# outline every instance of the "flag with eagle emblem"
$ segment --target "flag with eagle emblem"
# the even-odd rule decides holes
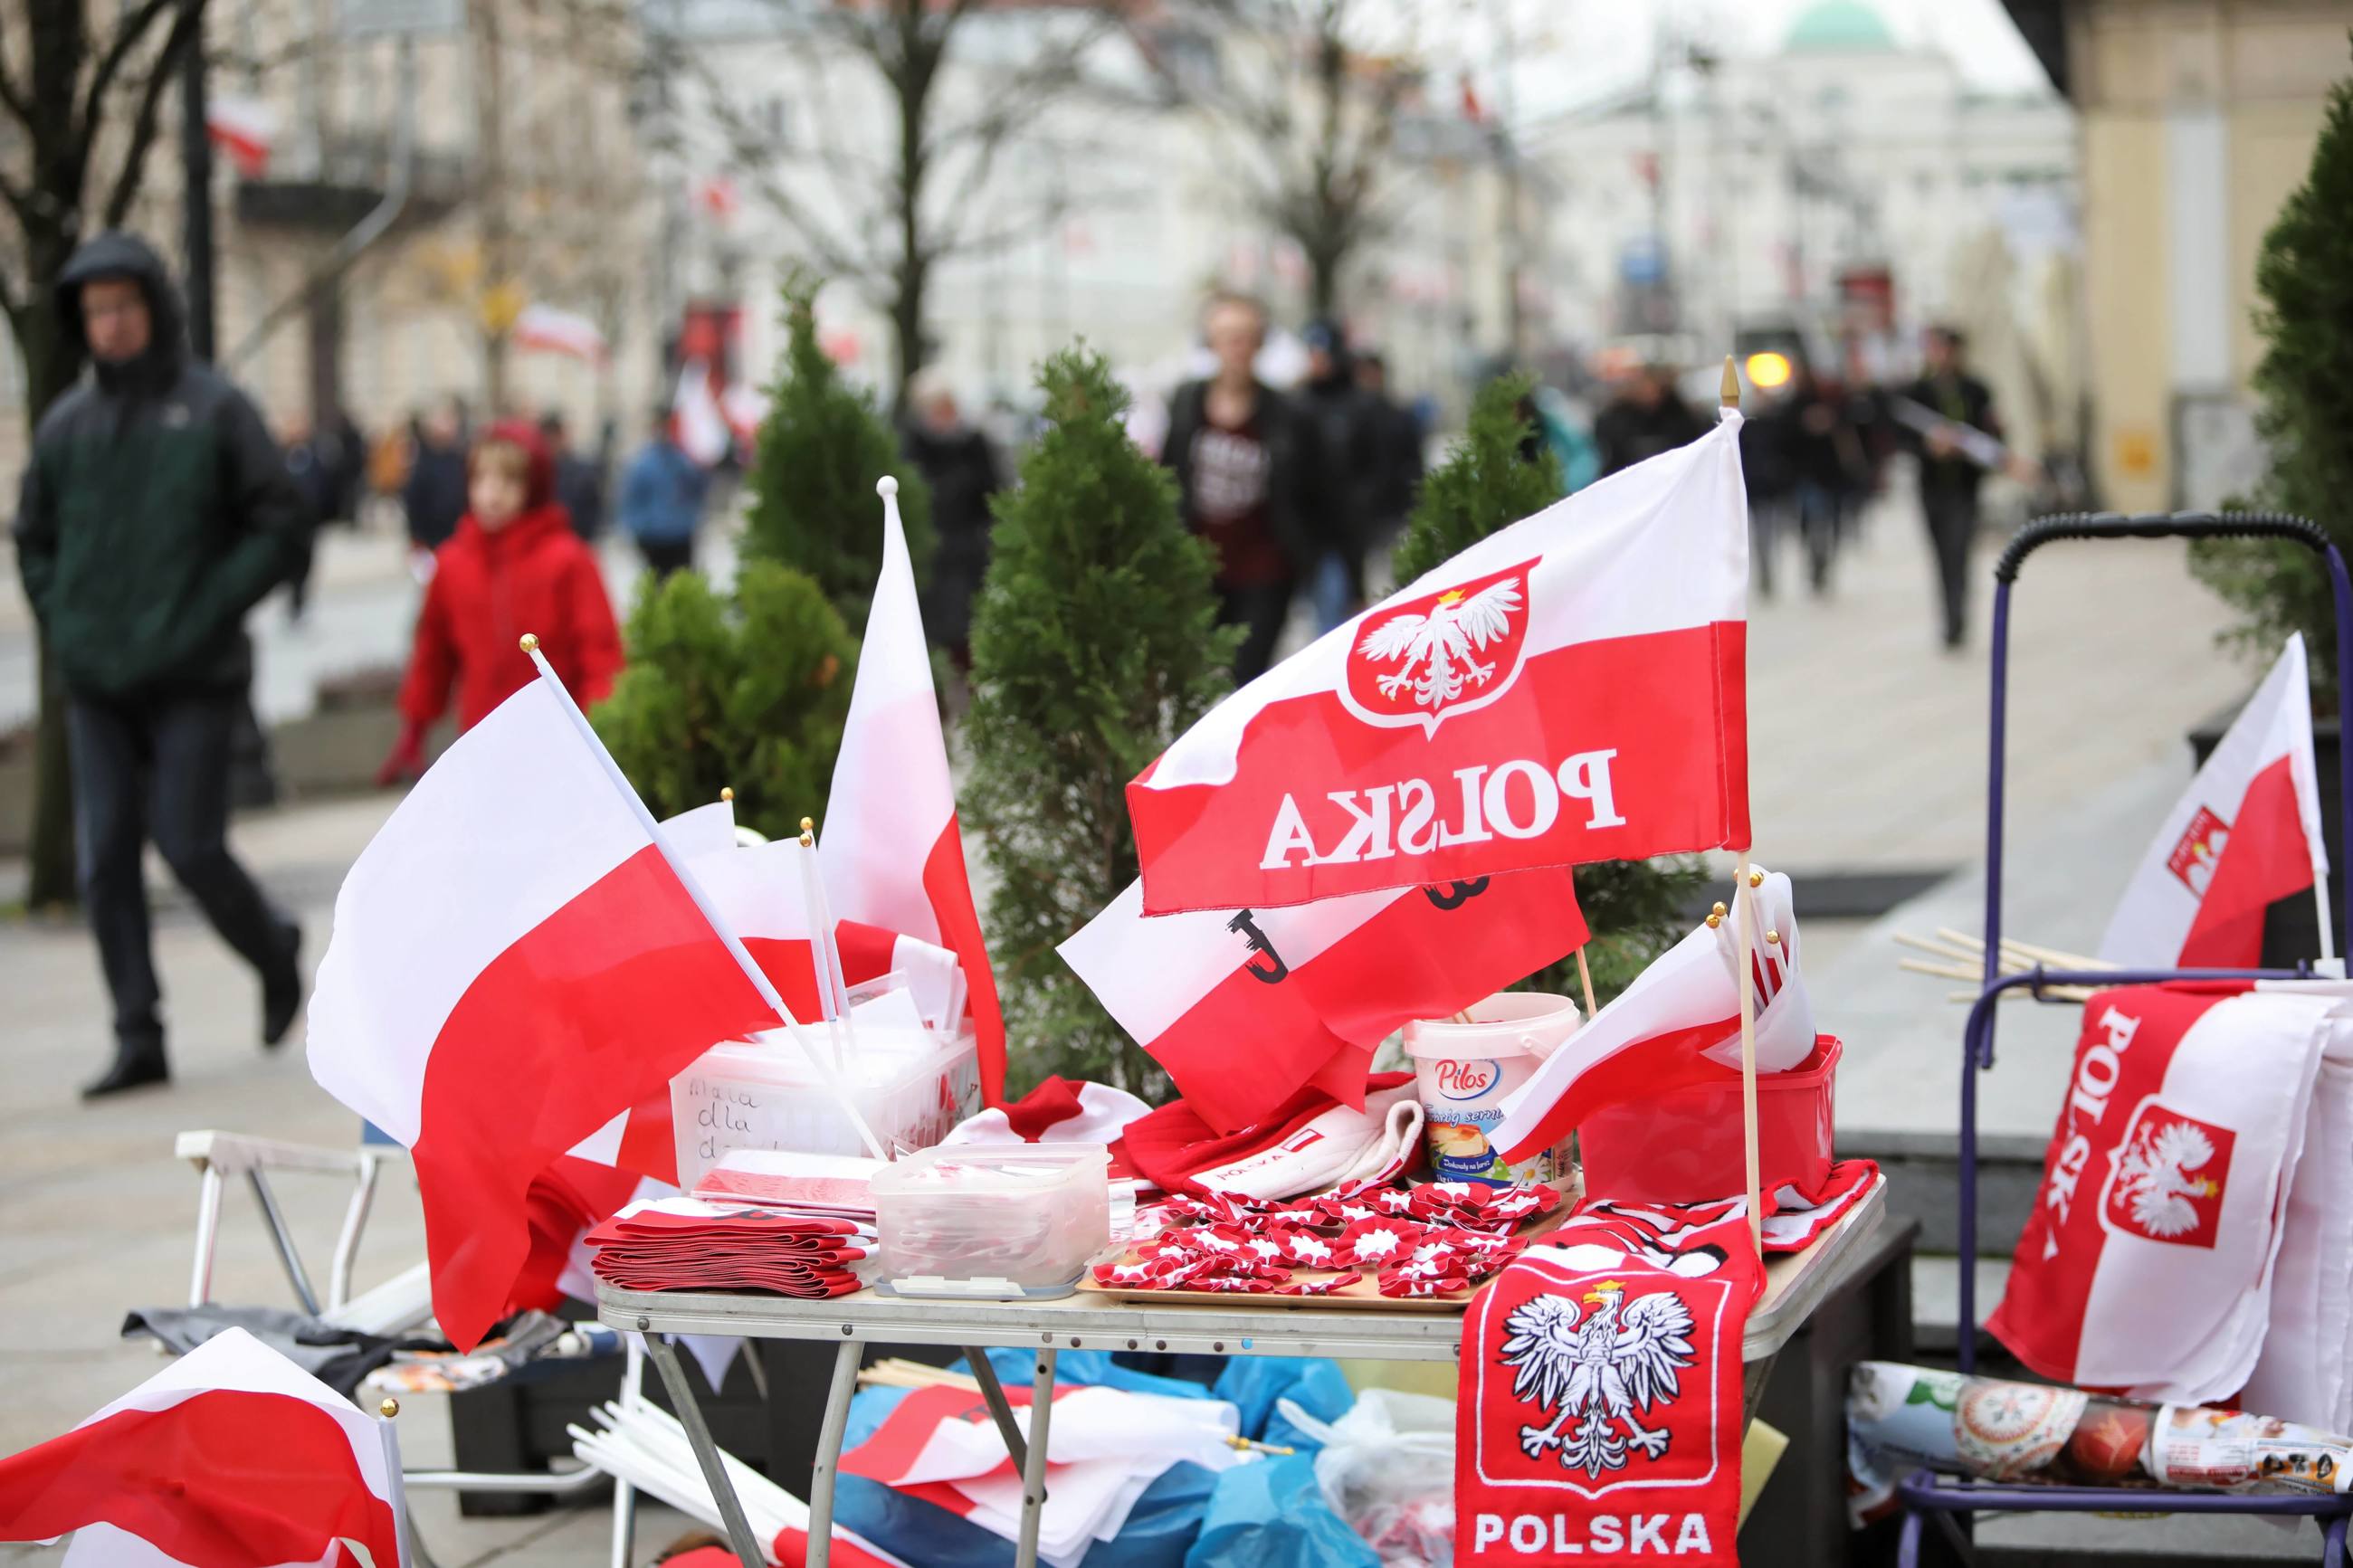
[[[1525,1252],[1479,1294],[1465,1314],[1456,1455],[1456,1562],[1467,1565],[1546,1565],[1591,1554],[1653,1552],[1690,1563],[1736,1564],[1744,1405],[1742,1346],[1748,1312],[1763,1291],[1763,1273],[1739,1215],[1668,1234],[1632,1214],[1580,1214]]]
[[[2094,994],[2084,1005],[2084,1024],[2033,1209],[2019,1242],[2002,1300],[1987,1325],[2030,1369],[2056,1382],[2124,1390],[2139,1398],[2197,1405],[2233,1395],[2247,1384],[2264,1341],[2289,1194],[2298,1176],[2317,1068],[2342,999],[2307,992],[2250,992],[2236,986],[2166,985],[2120,988]]]
[[[1734,413],[1711,431],[1492,534],[1261,676],[1211,710],[1128,785],[1146,915],[1281,907],[1380,889],[1462,882],[1517,870],[1748,845],[1745,678],[1747,515]]]

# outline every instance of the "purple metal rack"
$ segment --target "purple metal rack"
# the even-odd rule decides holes
[[[2009,623],[2011,591],[2024,559],[2042,545],[2063,539],[2278,538],[2302,544],[2321,556],[2330,577],[2335,612],[2340,734],[2353,742],[2353,582],[2341,553],[2316,524],[2303,518],[2275,513],[2128,514],[2056,515],[2033,521],[2012,539],[1995,565],[1991,640],[1984,979],[1965,1026],[1960,1092],[1958,1367],[1965,1373],[1975,1370],[1977,1332],[1975,1268],[1978,1251],[1977,1078],[1994,1065],[1993,1040],[2000,995],[2012,989],[2028,988],[2042,1001],[2045,986],[2144,984],[2179,980],[2297,978],[2299,971],[2206,969],[2091,973],[2042,969],[2007,976],[2000,973]],[[2242,1497],[2224,1494],[2157,1494],[2146,1489],[2004,1486],[1945,1479],[1920,1470],[1899,1484],[1905,1512],[1898,1549],[1899,1568],[1917,1568],[1923,1526],[1931,1518],[1967,1560],[1974,1556],[1956,1517],[1982,1510],[2068,1512],[2109,1511],[2309,1516],[2323,1525],[2323,1568],[2345,1568],[2353,1497]],[[2342,770],[2339,807],[2348,846],[2353,846],[2353,766]],[[2353,878],[2349,878],[2344,931],[2353,933]]]

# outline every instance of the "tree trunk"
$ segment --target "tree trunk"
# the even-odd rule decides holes
[[[36,733],[34,811],[29,833],[27,906],[33,909],[69,907],[76,901],[75,823],[63,695],[51,665],[46,632],[37,632],[38,713]],[[47,298],[43,293],[33,296],[14,326],[26,371],[28,433],[53,401],[73,384],[81,366],[74,341],[63,330]],[[71,241],[63,234],[35,234],[29,237],[29,276],[39,282],[57,277],[70,253]]]

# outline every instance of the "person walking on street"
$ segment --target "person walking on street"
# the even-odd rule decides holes
[[[414,550],[429,554],[450,538],[467,507],[466,429],[462,405],[451,398],[437,405],[413,424],[414,449],[403,494],[407,530]]]
[[[931,493],[931,515],[938,541],[924,618],[931,637],[947,650],[957,670],[969,671],[969,637],[973,605],[989,562],[992,521],[989,500],[1004,483],[999,464],[987,435],[964,420],[952,386],[934,367],[918,373],[908,390],[914,416],[902,439],[908,456],[923,474]]]
[[[404,730],[377,773],[380,785],[417,776],[423,771],[425,738],[455,698],[461,734],[536,677],[534,666],[518,645],[525,632],[538,636],[543,655],[583,710],[607,697],[624,661],[619,632],[598,563],[554,499],[553,463],[532,425],[512,420],[487,429],[470,458],[470,509],[448,542],[440,548],[416,627],[409,664],[397,700]]]
[[[1961,450],[1954,433],[1939,426],[1922,432],[1905,426],[1906,440],[1919,457],[1919,489],[1924,519],[1938,578],[1944,647],[1951,651],[1963,647],[1966,637],[1968,558],[1979,523],[1979,489],[1986,469]],[[1924,375],[1902,394],[1943,420],[2000,439],[2001,428],[1986,384],[1967,374],[1964,363],[1965,339],[1956,329],[1931,327],[1924,337]]]
[[[677,443],[668,410],[657,410],[652,421],[649,439],[628,464],[622,481],[618,515],[621,527],[637,545],[649,569],[660,577],[691,566],[695,535],[700,524],[709,476]]]
[[[1355,356],[1356,381],[1369,406],[1371,422],[1376,432],[1377,479],[1373,486],[1366,541],[1367,555],[1387,552],[1400,534],[1418,500],[1424,472],[1423,433],[1420,420],[1414,408],[1392,396],[1388,387],[1386,359],[1377,350],[1361,349]]]
[[[1672,367],[1653,363],[1639,368],[1624,389],[1608,404],[1595,420],[1594,436],[1599,447],[1604,477],[1701,437],[1709,427],[1679,395]]]
[[[1212,300],[1204,316],[1204,332],[1218,366],[1211,378],[1185,384],[1174,395],[1161,459],[1176,476],[1181,515],[1188,529],[1210,542],[1218,555],[1214,579],[1221,623],[1246,628],[1235,662],[1236,683],[1247,683],[1269,668],[1298,581],[1316,562],[1317,542],[1301,497],[1313,465],[1313,432],[1282,396],[1257,379],[1253,363],[1265,336],[1266,316],[1256,300],[1222,293]]]
[[[552,410],[543,415],[539,424],[540,437],[553,458],[554,496],[565,511],[575,532],[585,541],[595,542],[604,531],[606,476],[604,467],[597,456],[581,453],[571,445],[563,415]]]
[[[307,513],[259,413],[237,389],[188,352],[180,300],[153,249],[135,236],[110,231],[85,242],[61,273],[54,300],[67,334],[89,353],[90,371],[48,409],[37,428],[15,531],[23,585],[47,638],[66,694],[80,887],[112,1001],[115,1054],[109,1070],[81,1091],[87,1100],[169,1079],[142,864],[143,843],[152,841],[217,932],[261,977],[261,1043],[274,1047],[291,1028],[301,1006],[300,927],[268,899],[227,846],[232,734],[250,681],[253,658],[243,624],[248,611],[286,577],[306,547]]]
[[[1296,397],[1301,414],[1313,429],[1318,463],[1311,491],[1323,547],[1315,565],[1311,588],[1319,635],[1349,619],[1365,606],[1365,558],[1372,544],[1383,484],[1380,410],[1358,385],[1344,330],[1335,321],[1313,322],[1303,335],[1308,353],[1308,374]]]
[[[306,612],[318,533],[335,514],[337,483],[332,444],[320,438],[308,417],[296,412],[280,420],[280,437],[288,474],[304,505],[306,526],[304,548],[289,574],[289,621],[300,624]]]

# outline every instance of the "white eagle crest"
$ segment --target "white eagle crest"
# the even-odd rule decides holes
[[[1563,1468],[1593,1476],[1626,1466],[1630,1449],[1660,1460],[1669,1447],[1670,1432],[1644,1427],[1639,1419],[1679,1396],[1678,1373],[1693,1363],[1694,1321],[1680,1296],[1663,1289],[1626,1300],[1622,1282],[1605,1279],[1581,1299],[1593,1311],[1580,1315],[1578,1303],[1563,1295],[1533,1297],[1506,1316],[1500,1360],[1515,1370],[1514,1396],[1556,1412],[1549,1426],[1522,1426],[1520,1444],[1532,1459],[1557,1447]]]
[[[2191,1198],[2211,1196],[2220,1189],[2216,1181],[2189,1174],[2204,1167],[2216,1152],[2211,1139],[2197,1126],[2177,1121],[2153,1128],[2144,1123],[2118,1159],[2116,1193],[2120,1200],[2129,1204],[2133,1221],[2152,1237],[2168,1237],[2184,1234],[2197,1227],[2200,1219]]]
[[[1357,650],[1372,660],[1384,663],[1402,661],[1402,668],[1377,677],[1376,682],[1383,695],[1393,699],[1409,687],[1417,705],[1436,710],[1458,700],[1471,686],[1486,684],[1496,673],[1493,662],[1480,663],[1473,656],[1504,637],[1509,629],[1509,613],[1522,605],[1517,578],[1509,576],[1466,596],[1459,588],[1441,594],[1428,614],[1408,613],[1391,616],[1366,631]]]

